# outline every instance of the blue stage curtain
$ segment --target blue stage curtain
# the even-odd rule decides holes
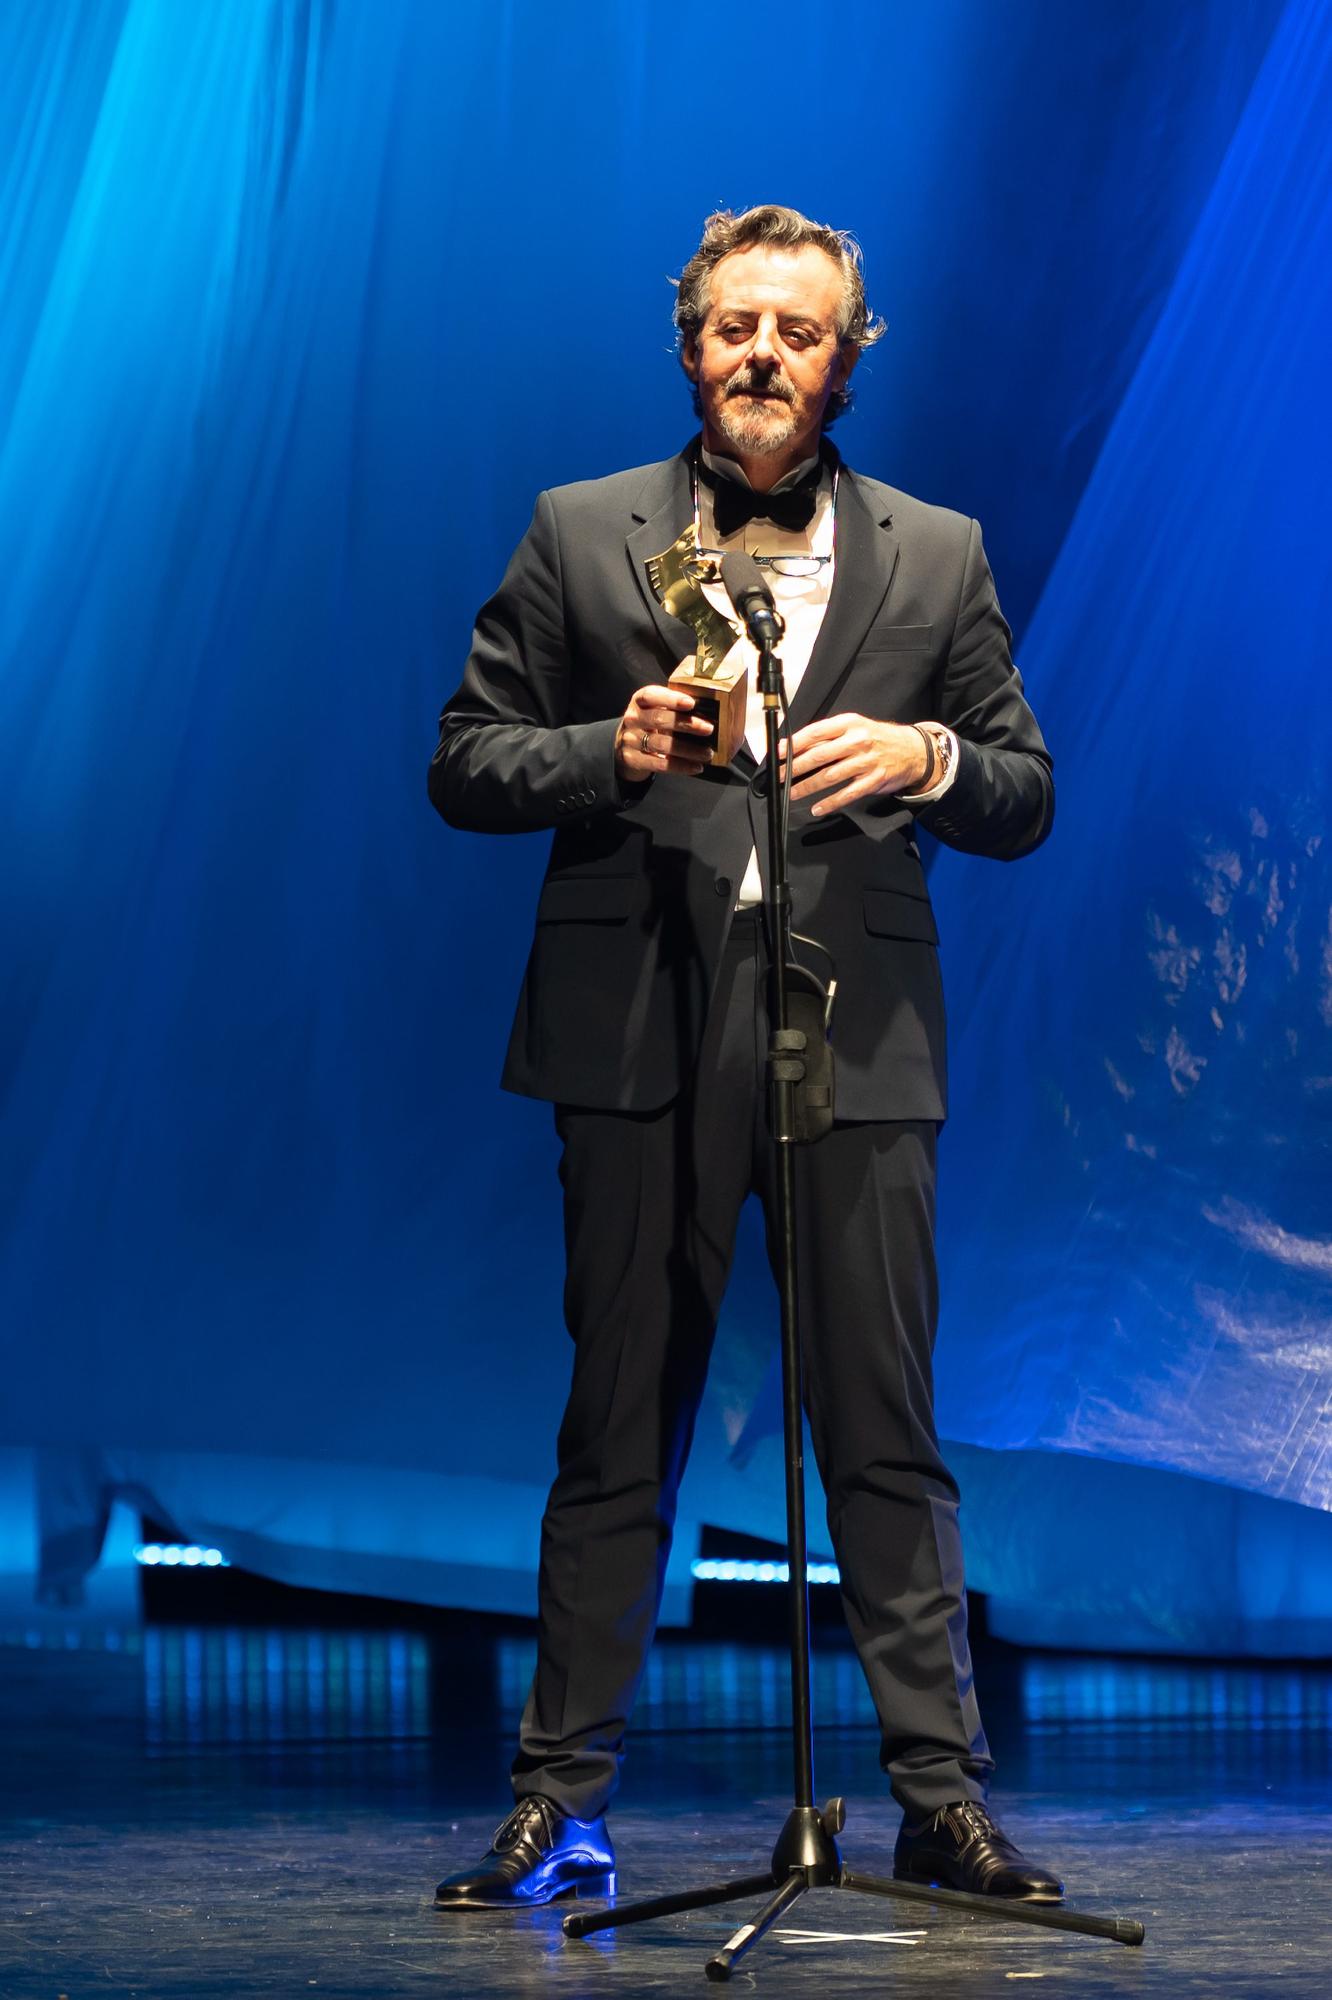
[[[1332,479],[1332,59],[1326,9],[1293,3],[1254,90],[1178,276],[1051,572],[1022,653],[1057,754],[1060,805],[1056,837],[1023,869],[981,875],[943,856],[934,878],[952,978],[957,1114],[948,1134],[949,1341],[943,1365],[946,1417],[956,1433],[988,1446],[1036,1445],[1162,1464],[1322,1509],[1332,1508],[1332,929],[1327,653],[1332,587],[1326,542]]]
[[[0,12],[0,1060],[3,1064],[0,1441],[76,1454],[139,1489],[257,1551],[294,1490],[290,1466],[324,1463],[391,1570],[376,1473],[413,1474],[409,1559],[485,1568],[484,1513],[458,1497],[498,1480],[493,1566],[512,1571],[517,1520],[534,1525],[566,1372],[550,1115],[495,1090],[544,845],[448,835],[424,804],[424,768],[471,622],[544,485],[666,455],[692,422],[670,343],[670,288],[709,207],[778,196],[859,231],[890,338],[866,360],[840,441],[852,462],[980,517],[1063,784],[1051,847],[1015,872],[945,856],[937,875],[953,1001],[956,1117],[944,1145],[947,1301],[940,1360],[945,1427],[963,1443],[1117,1457],[1327,1508],[1313,1408],[1326,1393],[1325,999],[1324,715],[1314,674],[1323,383],[1328,24],[1306,0],[1164,10],[1147,0],[869,5],[768,25],[785,116],[736,88],[739,47],[712,46],[665,4],[55,0]],[[779,1529],[765,1419],[774,1309],[747,1232],[683,1517]],[[366,1539],[320,1502],[269,1563],[315,1580],[367,1584]],[[972,1580],[1014,1594],[988,1526]],[[984,1449],[967,1461],[973,1507],[1003,1475]]]

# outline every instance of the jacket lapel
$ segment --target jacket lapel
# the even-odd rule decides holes
[[[669,656],[671,669],[694,650],[695,640],[690,626],[666,615],[651,589],[646,570],[647,558],[664,550],[677,538],[691,517],[692,505],[688,450],[651,468],[632,510],[636,525],[627,536],[626,547],[634,579]]]
[[[830,706],[886,596],[896,568],[900,548],[890,513],[870,504],[856,476],[843,465],[838,494],[835,571],[828,606],[807,667],[790,706],[789,728],[792,733]]]

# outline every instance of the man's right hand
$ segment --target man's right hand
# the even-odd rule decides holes
[[[618,772],[624,778],[636,781],[663,774],[696,775],[712,761],[712,725],[693,715],[694,699],[684,691],[663,684],[638,688],[621,719],[615,738],[615,759]]]

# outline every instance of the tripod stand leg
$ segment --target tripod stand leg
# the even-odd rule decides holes
[[[706,1976],[711,1982],[723,1982],[729,1979],[734,1964],[804,1892],[807,1886],[803,1873],[794,1869],[753,1921],[743,1926],[734,1934],[725,1947],[706,1963]]]
[[[572,1913],[564,1918],[562,1928],[566,1936],[581,1937],[599,1930],[610,1929],[688,1910],[738,1900],[770,1890],[773,1884],[772,1872],[761,1875],[645,1900],[600,1911]]]
[[[1134,1919],[1099,1917],[1061,1908],[990,1895],[980,1895],[939,1887],[858,1875],[844,1867],[839,1886],[856,1892],[962,1910],[998,1921],[1026,1923],[1044,1928],[1066,1930],[1131,1945],[1142,1945],[1146,1933],[1142,1924]]]

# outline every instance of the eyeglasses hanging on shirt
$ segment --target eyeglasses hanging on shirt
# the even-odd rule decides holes
[[[832,561],[832,554],[768,555],[754,553],[751,558],[759,568],[769,570],[778,575],[790,578],[807,578],[817,575],[821,568]],[[699,552],[703,556],[720,559],[727,551],[703,547]]]

